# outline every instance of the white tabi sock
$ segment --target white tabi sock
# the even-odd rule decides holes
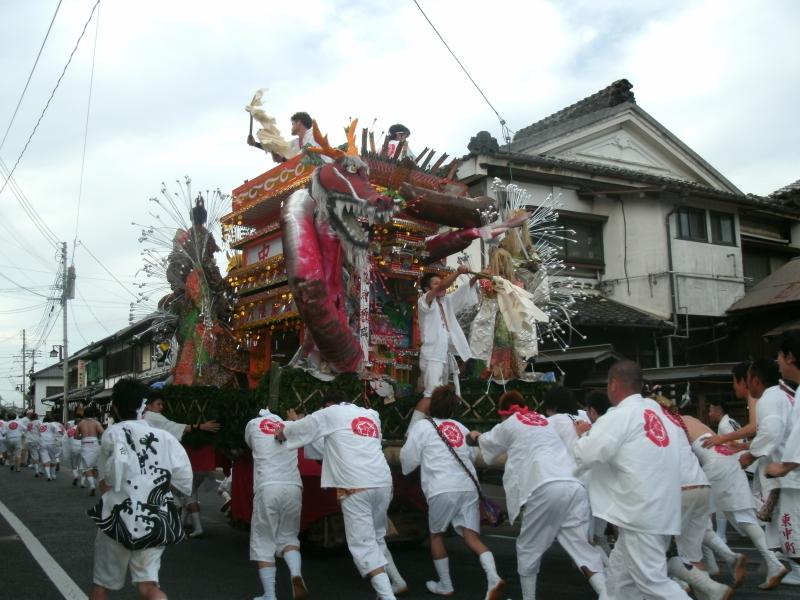
[[[378,600],[397,600],[393,592],[390,580],[388,576],[384,571],[371,578],[370,583],[378,595]]]
[[[50,472],[50,476],[54,481],[56,478],[56,467],[55,465],[51,465],[49,468]]]
[[[276,600],[275,581],[276,583],[276,566],[271,567],[262,567],[257,570],[264,590],[264,595],[258,600]]]
[[[290,577],[301,577],[301,567],[302,561],[300,552],[296,550],[284,551],[283,558],[290,572]]]
[[[395,594],[408,592],[407,583],[401,575],[395,564],[391,553],[388,548],[384,548],[384,555],[388,563],[383,567],[390,580],[393,591]]]
[[[479,555],[480,563],[486,574],[490,587],[501,579],[500,578],[497,572],[493,555],[489,550]]]
[[[759,553],[765,561],[769,570],[773,570],[783,566],[771,550],[768,549],[766,543],[766,537],[763,529],[758,525],[751,523],[740,524],[740,527],[752,541]]]
[[[407,437],[408,433],[415,424],[418,421],[426,419],[427,415],[423,412],[415,409],[412,414],[406,434]]]
[[[734,561],[739,556],[729,548],[726,543],[721,540],[711,529],[707,529],[704,535],[703,544],[708,547],[720,558],[728,562]]]
[[[589,578],[589,583],[593,589],[597,594],[599,600],[608,600],[606,581],[605,573],[596,573]]]
[[[90,476],[88,477],[87,478],[90,489],[94,490],[96,487],[96,481],[94,477]]]
[[[523,600],[536,600],[536,593],[537,575],[533,575],[531,576],[520,576],[520,582]]]
[[[449,590],[453,590],[453,581],[450,577],[450,558],[438,558],[433,560],[433,568],[436,569],[436,574],[439,578],[439,582],[441,587]]]
[[[678,556],[674,556],[668,560],[668,574],[689,583],[696,594],[702,594],[702,596],[711,600],[721,600],[727,597],[730,592],[728,587],[713,580],[709,577],[708,573],[686,562]]]

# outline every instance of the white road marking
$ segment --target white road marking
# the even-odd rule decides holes
[[[0,500],[0,514],[15,531],[39,565],[61,594],[65,600],[88,600],[87,596],[77,585],[22,522],[6,507],[4,503]]]

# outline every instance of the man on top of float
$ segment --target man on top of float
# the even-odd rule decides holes
[[[459,355],[464,362],[473,357],[468,342],[456,318],[456,313],[478,302],[474,287],[475,279],[462,282],[454,292],[448,294],[447,290],[460,276],[469,272],[468,266],[462,263],[456,271],[441,278],[436,273],[426,273],[420,281],[421,295],[417,303],[419,326],[422,344],[420,350],[419,363],[424,383],[423,397],[416,405],[408,430],[418,421],[425,418],[430,408],[431,396],[435,388],[447,384],[452,370],[456,394],[460,393],[456,365],[454,355]]]

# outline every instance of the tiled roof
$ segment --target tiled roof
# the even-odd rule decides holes
[[[727,310],[730,313],[751,309],[764,308],[771,306],[800,302],[800,258],[796,258],[786,263],[764,279],[759,282],[748,291],[745,296],[736,302]]]
[[[591,326],[646,328],[661,330],[667,330],[673,328],[670,323],[651,314],[598,295],[589,295],[577,300],[573,308],[577,313],[572,317],[572,322],[576,327]]]
[[[777,190],[771,194],[770,193],[770,197],[776,198],[780,198],[788,196],[796,195],[800,194],[800,179]]]
[[[721,190],[695,182],[652,174],[640,171],[600,164],[561,158],[547,155],[539,155],[499,150],[486,155],[518,164],[535,166],[554,171],[558,169],[568,169],[596,175],[604,175],[661,187],[666,191],[699,193],[703,196],[733,201],[750,206],[789,212],[795,215],[800,215],[800,210],[788,204],[778,202],[774,197],[764,197],[751,194],[738,194]]]
[[[635,104],[635,97],[632,91],[632,84],[626,79],[621,79],[590,96],[518,131],[513,138],[515,142],[571,120],[590,114],[594,112],[628,102]]]

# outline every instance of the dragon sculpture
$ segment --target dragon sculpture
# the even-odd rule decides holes
[[[358,334],[358,324],[353,324],[348,314],[345,293],[345,278],[353,274],[369,280],[369,235],[365,225],[388,222],[400,210],[407,215],[456,229],[426,239],[425,262],[431,263],[463,250],[476,238],[493,239],[525,221],[527,215],[498,223],[495,201],[488,197],[469,198],[463,195],[420,188],[403,181],[399,185],[399,198],[393,198],[376,190],[371,182],[369,165],[358,153],[355,142],[356,119],[347,128],[347,150],[331,147],[326,136],[322,136],[316,122],[313,123],[314,138],[319,146],[305,149],[333,160],[316,169],[307,188],[294,192],[282,206],[281,224],[289,287],[293,293],[297,309],[308,333],[291,364],[333,374],[361,371],[365,355]],[[399,162],[398,171],[410,168]]]

